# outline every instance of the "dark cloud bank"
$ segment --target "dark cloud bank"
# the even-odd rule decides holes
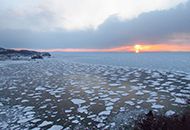
[[[136,18],[132,20],[124,21],[119,21],[116,16],[112,16],[108,19],[95,31],[94,30],[72,31],[61,30],[41,32],[25,30],[21,30],[17,29],[18,30],[6,29],[0,29],[0,46],[8,48],[31,48],[35,49],[46,48],[102,48],[113,47],[122,45],[133,44],[138,42],[153,43],[161,43],[167,41],[168,36],[177,33],[190,33],[190,1],[184,5],[180,5],[175,8],[165,11],[155,11],[143,14]]]

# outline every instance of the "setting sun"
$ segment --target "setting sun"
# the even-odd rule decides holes
[[[134,48],[135,52],[138,53],[141,51],[139,50],[143,50],[142,49],[141,45],[135,45]]]

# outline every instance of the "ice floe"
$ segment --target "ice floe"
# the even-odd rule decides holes
[[[53,124],[53,122],[51,121],[44,121],[38,126],[41,127],[47,126]]]
[[[132,101],[125,101],[125,103],[131,105],[132,106],[136,104]]]
[[[169,117],[170,116],[174,115],[175,113],[175,111],[169,110],[165,113],[165,116]]]
[[[187,103],[185,99],[180,98],[176,98],[175,101],[177,103],[182,104],[186,104]]]
[[[153,104],[152,107],[154,109],[161,109],[165,107],[162,105],[157,104]]]
[[[71,101],[75,104],[79,106],[87,101],[80,99],[72,99]]]
[[[109,110],[105,110],[107,111],[103,111],[98,114],[98,115],[102,116],[103,115],[110,115],[111,111]]]
[[[53,125],[52,127],[47,130],[62,130],[63,128],[63,126],[59,125]]]

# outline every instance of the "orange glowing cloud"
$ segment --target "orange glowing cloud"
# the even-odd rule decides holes
[[[73,48],[59,49],[34,49],[18,48],[13,48],[16,50],[33,50],[41,52],[127,52],[131,50],[132,47],[133,49],[133,46],[120,46],[122,47],[118,47],[103,49],[90,49],[76,48],[78,49]]]
[[[44,52],[42,51],[49,52],[130,52],[131,48],[133,48],[133,46],[121,46],[119,47],[110,48],[102,49],[76,49],[72,48],[62,49],[48,49],[42,50],[44,49],[36,50],[39,51]]]
[[[189,52],[190,50],[190,45],[188,44],[157,44],[149,45],[151,44],[147,45],[146,44],[142,45],[135,45],[133,49],[131,49],[131,51],[136,52]]]
[[[76,49],[72,48],[62,49],[38,49],[35,51],[48,52],[137,52],[135,53],[144,52],[190,52],[190,44],[137,44],[135,45],[129,45],[116,47],[103,49]],[[21,50],[21,48],[17,49],[15,50]],[[22,49],[24,49],[23,47]],[[31,50],[30,48],[29,50]]]

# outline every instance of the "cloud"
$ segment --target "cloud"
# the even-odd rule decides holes
[[[37,0],[28,0],[27,2],[24,0],[14,0],[10,2],[5,0],[0,0],[0,28],[3,29],[17,29],[36,30],[44,30],[53,23],[53,17],[52,13],[47,10],[44,9],[39,7],[40,2],[37,2]]]
[[[26,0],[14,0],[10,2],[6,0],[0,0],[0,6],[1,8],[0,19],[2,19],[0,24],[1,28],[18,29],[18,28],[23,29],[30,29],[37,30],[35,29],[44,30],[53,30],[58,28],[70,30],[75,30],[77,29],[82,30],[91,28],[96,29],[107,20],[110,16],[114,15],[120,20],[127,20],[135,18],[139,16],[140,14],[145,13],[152,11],[167,10],[176,6],[181,3],[184,3],[188,0],[154,0],[154,2],[151,0]]]
[[[107,45],[112,46],[116,45],[135,44],[147,44],[172,43],[182,44],[183,43],[190,43],[189,34],[190,36],[190,2],[189,2],[184,5],[180,5],[173,9],[161,11],[154,11],[140,15],[139,17],[134,19],[120,22],[114,17],[110,17],[104,24],[99,27],[100,32],[98,33],[105,36],[106,41],[104,41],[105,46]]]
[[[44,19],[44,22],[48,21],[48,22],[52,23],[50,27],[54,27],[54,20],[56,17],[52,10],[48,10],[47,7],[40,7],[41,15],[37,16],[38,15],[31,15],[22,14],[27,17],[26,20],[32,19],[30,23],[29,21],[27,25],[23,24],[24,28],[21,28],[21,26],[16,26],[19,22],[14,21],[10,16],[9,20],[12,20],[12,23],[15,24],[16,27],[11,26],[11,28],[0,27],[0,45],[4,47],[19,48],[34,48],[38,49],[43,48],[90,48],[111,48],[115,47],[120,46],[139,44],[190,44],[190,1],[185,4],[181,4],[172,9],[166,10],[159,10],[143,13],[138,16],[134,18],[126,20],[121,20],[117,14],[109,16],[103,23],[99,25],[97,29],[94,30],[93,28],[83,29],[68,30],[58,27],[59,24],[52,30],[37,31],[29,28],[37,27],[39,26],[45,28],[50,25],[49,23],[45,24],[41,23],[41,20],[37,19]],[[35,23],[32,20],[36,21],[35,27],[32,23]],[[39,17],[42,15],[44,17]],[[5,16],[5,20],[7,19]]]

